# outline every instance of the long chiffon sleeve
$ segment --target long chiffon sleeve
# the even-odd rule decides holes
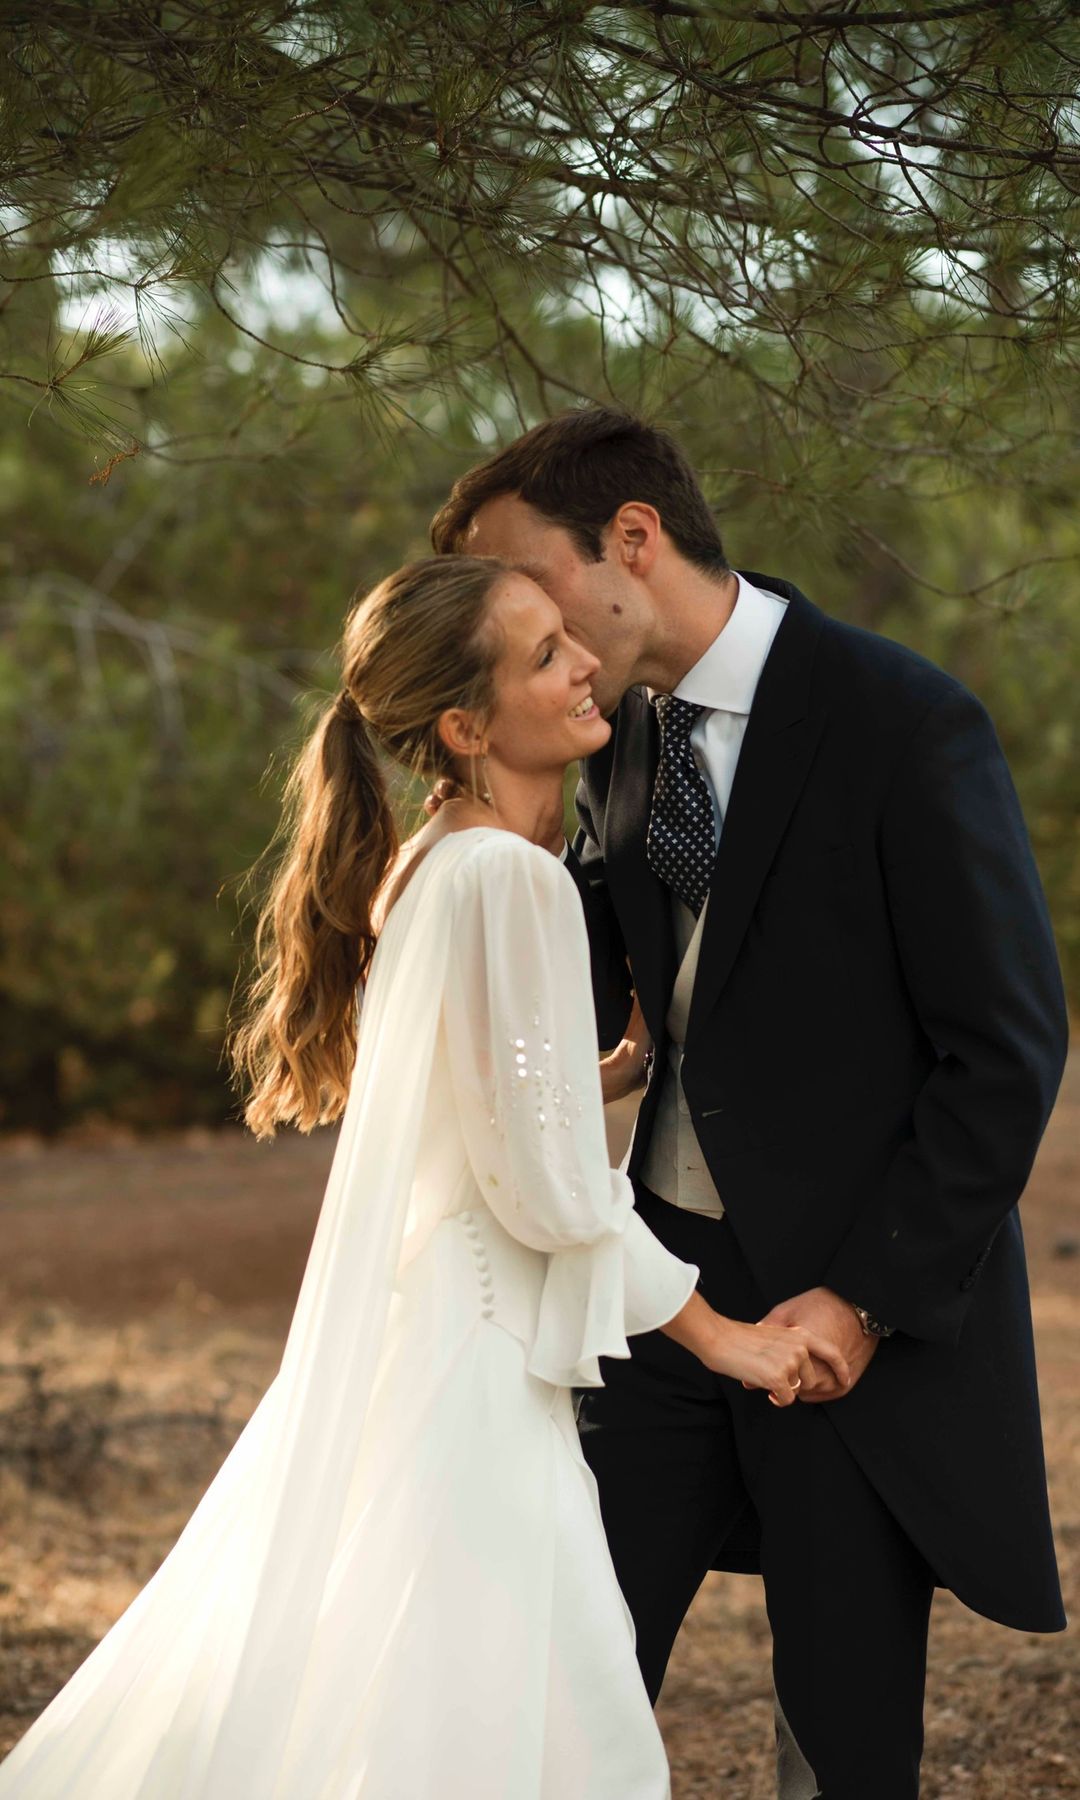
[[[695,1286],[699,1270],[671,1255],[636,1214],[627,1177],[610,1168],[606,1143],[586,928],[574,880],[555,858],[510,833],[490,833],[455,874],[452,964],[445,997],[445,1025],[462,1130],[474,1176],[486,1204],[507,1232],[549,1258],[529,1370],[557,1386],[600,1386],[599,1356],[628,1357],[627,1336],[663,1325],[682,1308]]]

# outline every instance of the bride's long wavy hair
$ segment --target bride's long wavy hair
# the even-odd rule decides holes
[[[426,783],[463,775],[438,732],[444,711],[460,707],[490,717],[499,644],[488,617],[492,588],[505,569],[495,560],[446,554],[409,563],[352,603],[341,642],[342,691],[323,711],[292,766],[285,789],[282,821],[270,848],[282,847],[255,933],[254,964],[227,1047],[235,1082],[244,1094],[244,1119],[258,1138],[272,1138],[279,1123],[293,1122],[303,1133],[337,1118],[345,1106],[356,1049],[356,992],[375,950],[374,902],[399,850],[398,831],[383,769],[387,757]]]

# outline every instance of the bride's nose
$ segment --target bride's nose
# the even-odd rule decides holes
[[[575,653],[574,676],[575,680],[587,680],[600,666],[600,659],[589,652],[580,644],[571,639]]]

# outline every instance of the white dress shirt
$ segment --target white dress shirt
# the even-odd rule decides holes
[[[693,725],[690,740],[697,764],[704,776],[712,797],[718,841],[730,797],[740,751],[757,685],[787,604],[780,596],[756,588],[735,572],[738,589],[734,607],[724,627],[674,690],[675,697],[701,705],[705,709]],[[658,690],[646,689],[650,703]]]
[[[690,746],[712,797],[717,840],[721,834],[752,703],[767,658],[785,612],[785,600],[756,588],[737,574],[738,590],[733,611],[717,637],[674,690],[675,697],[704,707],[691,730]],[[666,1065],[653,1073],[662,1086],[642,1175],[647,1185],[668,1202],[718,1218],[724,1210],[696,1136],[681,1082],[683,1048],[709,899],[697,918],[673,891],[671,898],[673,927],[679,968],[666,1019],[668,1053]]]
[[[779,596],[756,588],[736,573],[738,590],[734,608],[722,630],[674,690],[675,698],[700,705],[705,709],[693,725],[690,740],[695,759],[712,793],[718,840],[729,801],[741,747],[758,682],[787,605]],[[655,690],[647,691],[650,701],[655,700]]]
[[[674,690],[675,696],[704,708],[691,729],[690,746],[712,797],[717,842],[721,834],[754,695],[788,603],[778,596],[757,588],[736,572],[737,592],[734,608],[720,632]],[[724,1210],[699,1144],[682,1087],[681,1072],[687,1024],[709,899],[697,918],[673,891],[671,905],[678,971],[665,1023],[668,1040],[667,1064],[655,1069],[653,1079],[662,1083],[653,1129],[642,1172],[646,1184],[664,1200],[718,1218]],[[646,689],[652,703],[658,690]]]

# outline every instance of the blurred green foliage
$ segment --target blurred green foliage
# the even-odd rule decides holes
[[[271,837],[287,757],[304,732],[309,699],[337,683],[332,652],[352,590],[427,547],[426,524],[454,475],[488,446],[500,403],[495,382],[487,418],[467,401],[432,394],[424,410],[374,434],[356,408],[323,408],[315,432],[284,454],[220,458],[132,456],[100,478],[107,458],[45,416],[9,410],[0,437],[0,958],[2,1129],[59,1127],[95,1115],[142,1128],[221,1120],[236,1113],[220,1057],[225,1014],[251,921],[241,917],[241,877]],[[737,472],[770,450],[725,416],[717,390],[699,389],[661,408],[701,468],[735,565],[787,575],[830,611],[913,644],[959,674],[993,711],[1021,790],[1075,998],[1080,977],[1080,788],[1076,702],[1080,621],[1072,565],[1080,537],[1070,495],[1032,507],[1024,491],[951,489],[946,475],[921,492],[863,488],[857,532],[813,497],[813,470],[793,453],[771,489]],[[182,443],[220,413],[250,402],[270,375],[236,352],[228,328],[206,322],[198,354],[183,352],[167,385],[145,384],[143,431]],[[597,379],[598,345],[585,324],[536,324],[583,384]],[[641,375],[630,345],[608,374],[631,394]],[[880,535],[923,571],[920,585],[873,542]],[[1036,563],[981,595],[966,592],[1006,568]]]
[[[97,483],[105,459],[40,415],[31,423],[12,409],[0,438],[0,993],[4,1020],[0,1049],[1,1127],[51,1128],[91,1112],[141,1126],[221,1119],[231,1106],[218,1052],[239,954],[240,879],[272,834],[284,763],[305,726],[304,696],[335,680],[330,657],[352,589],[424,546],[424,517],[450,469],[426,471],[431,488],[365,441],[354,417],[329,413],[319,453],[300,467],[288,460],[182,464],[131,459]],[[209,363],[159,394],[174,430],[196,425],[215,387],[251,388],[208,343]]]
[[[670,424],[700,470],[734,565],[790,577],[828,610],[920,648],[975,688],[995,716],[1025,805],[1074,999],[1080,991],[1080,759],[1077,754],[1080,269],[1076,87],[1080,18],[1073,0],[1046,0],[1035,32],[1023,6],[763,8],[497,0],[172,0],[163,8],[42,0],[14,9],[0,84],[0,866],[0,1129],[54,1129],[96,1116],[147,1129],[234,1115],[221,1053],[226,1011],[250,932],[241,879],[275,829],[282,776],[315,696],[337,684],[332,650],[351,594],[427,546],[427,522],[458,471],[538,417],[581,399],[614,399]]]

